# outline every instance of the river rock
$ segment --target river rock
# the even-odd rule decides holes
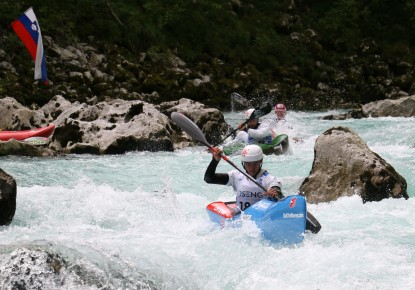
[[[24,130],[33,128],[31,121],[34,115],[33,110],[24,106],[18,102],[14,98],[8,97],[4,97],[6,98],[0,99],[0,112],[1,116],[0,121],[0,130]]]
[[[192,139],[173,123],[170,117],[172,112],[182,112],[198,125],[211,143],[219,142],[230,126],[225,122],[223,114],[219,110],[206,107],[202,104],[188,99],[164,103],[156,106],[140,100],[127,101],[121,99],[99,102],[92,98],[85,103],[76,102],[72,103],[61,96],[57,95],[41,108],[30,109],[23,106],[12,98],[6,98],[1,100],[0,114],[7,117],[1,119],[3,128],[11,130],[19,130],[45,126],[53,123],[56,127],[49,146],[52,151],[61,153],[120,154],[130,151],[172,151],[176,149],[195,144]],[[3,146],[2,154],[7,156],[11,154],[33,156],[40,156],[51,155],[43,150],[27,147],[23,144],[13,142]],[[10,150],[8,155],[6,149]]]
[[[92,264],[84,260],[79,253],[68,247],[53,244],[52,242],[45,243],[41,240],[31,244],[23,245],[11,245],[2,251],[2,258],[0,261],[0,288],[3,289],[157,289],[157,283],[149,278],[138,270],[135,271],[134,277],[126,276],[124,272],[116,267],[109,269],[100,267],[99,263],[97,264]]]
[[[54,123],[56,127],[52,140],[51,147],[58,151],[62,150],[67,153],[112,154],[120,154],[130,151],[170,151],[194,144],[192,139],[184,134],[170,119],[171,112],[176,111],[183,112],[201,128],[209,142],[218,142],[225,133],[229,126],[225,121],[222,113],[216,109],[207,108],[203,104],[186,99],[182,99],[178,101],[163,103],[157,106],[138,100],[133,101],[117,100],[106,102],[70,103],[61,96],[55,96],[51,101],[36,112],[34,119],[39,123]]]
[[[17,188],[15,179],[7,173],[0,168],[0,226],[7,225],[12,221],[15,214],[16,206]]]
[[[28,143],[21,142],[14,140],[16,139],[12,139],[8,141],[0,141],[0,156],[16,155],[19,156],[40,157],[51,156],[55,155],[55,152],[43,146],[35,146]]]
[[[322,119],[329,120],[343,120],[351,118],[358,119],[362,118],[375,117],[411,117],[415,116],[415,95],[407,96],[396,99],[387,99],[368,103],[362,106],[358,109],[353,109],[346,113],[337,115],[330,115],[322,117]]]
[[[408,198],[406,180],[395,171],[393,167],[377,154],[370,150],[364,141],[354,132],[350,129],[345,127],[333,127],[325,132],[317,138],[314,149],[315,155],[314,160],[310,174],[302,183],[300,190],[307,198],[307,202],[314,203],[333,201],[342,196],[348,196],[357,195],[361,196],[363,202],[374,201],[379,201],[386,198]]]
[[[76,102],[72,104],[68,104],[66,100],[61,97],[56,97],[47,104],[47,114],[56,118],[48,121],[55,123],[56,127],[52,140],[51,147],[57,150],[61,150],[67,153],[113,154],[122,154],[129,151],[173,151],[173,144],[171,138],[173,131],[168,117],[156,110],[154,106],[148,103],[139,100],[134,101],[114,100],[107,102],[101,102],[94,105]]]
[[[415,95],[409,96],[396,99],[388,99],[369,103],[362,106],[362,112],[364,116],[369,117],[411,117],[415,116]]]

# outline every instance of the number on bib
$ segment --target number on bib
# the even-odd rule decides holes
[[[238,202],[240,203],[240,207],[242,211],[243,211],[249,207],[250,207],[250,203],[248,202],[242,203],[244,202]]]

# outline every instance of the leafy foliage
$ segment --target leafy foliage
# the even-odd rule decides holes
[[[65,1],[45,0],[5,0],[0,3],[0,22],[3,37],[0,42],[3,49],[14,51],[19,44],[9,27],[10,23],[31,5],[41,21],[42,34],[52,36],[62,47],[76,40],[103,44],[102,49],[114,46],[127,50],[130,56],[145,52],[150,58],[158,53],[173,52],[193,68],[199,68],[201,73],[209,71],[216,77],[211,84],[192,89],[181,76],[173,82],[174,74],[155,74],[139,87],[148,94],[153,90],[166,94],[172,94],[171,90],[179,91],[183,97],[199,94],[196,98],[215,98],[208,90],[216,90],[216,94],[227,94],[231,88],[243,87],[246,93],[256,93],[270,88],[273,82],[284,82],[288,79],[296,79],[295,83],[289,83],[279,87],[280,91],[289,96],[299,96],[296,91],[287,87],[299,85],[313,88],[322,80],[329,82],[333,85],[347,87],[345,83],[333,79],[334,73],[326,68],[348,69],[344,61],[345,57],[361,53],[360,49],[364,40],[373,40],[378,46],[378,53],[382,53],[385,58],[412,62],[415,43],[413,32],[415,28],[415,5],[412,0],[399,0],[395,1],[377,0],[360,1],[356,0],[310,1],[284,0],[280,1],[254,0],[178,0],[174,1],[160,0],[69,0]],[[17,68],[19,74],[27,74],[30,66],[23,66],[24,60]],[[201,63],[210,65],[208,69],[200,69]]]

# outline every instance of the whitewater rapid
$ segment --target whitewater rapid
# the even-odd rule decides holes
[[[211,157],[203,146],[168,152],[134,152],[117,156],[76,155],[50,158],[2,157],[0,167],[17,180],[17,209],[12,225],[0,228],[0,288],[8,288],[14,282],[41,289],[332,289],[415,289],[415,223],[413,216],[415,209],[415,153],[414,118],[371,118],[358,120],[330,121],[319,119],[324,115],[338,113],[334,112],[289,112],[288,117],[294,128],[293,134],[302,139],[300,143],[292,143],[293,155],[268,156],[263,166],[282,179],[284,194],[295,194],[304,178],[309,175],[314,157],[313,147],[318,136],[331,127],[341,125],[352,129],[377,153],[395,168],[407,181],[410,199],[392,199],[363,204],[359,196],[344,197],[329,203],[309,204],[308,209],[320,222],[323,228],[317,235],[307,234],[303,243],[291,246],[275,245],[263,240],[257,228],[250,223],[238,228],[219,229],[208,221],[205,206],[211,201],[232,199],[234,195],[230,187],[206,184],[202,178]],[[234,125],[243,118],[243,111],[224,114],[228,122]],[[51,268],[50,259],[66,261],[62,267]],[[220,162],[218,172],[225,172],[232,169],[226,162]],[[238,157],[231,158],[239,166]]]

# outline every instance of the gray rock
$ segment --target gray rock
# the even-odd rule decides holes
[[[8,97],[4,97],[6,98],[0,99],[0,116],[1,114],[0,123],[0,129],[5,130],[20,130],[29,129],[33,128],[31,121],[35,114],[33,110],[25,107],[18,102],[14,98]]]
[[[17,141],[14,139],[12,139],[8,141],[0,141],[0,156],[16,155],[18,156],[41,157],[49,156],[54,155],[54,152],[46,148],[40,146],[36,146],[26,143]]]
[[[13,65],[6,61],[1,61],[0,64],[0,68],[4,69],[5,70],[9,71],[14,74],[18,73],[17,72]]]
[[[363,105],[362,110],[364,116],[369,117],[385,117],[389,116],[394,117],[410,117],[415,116],[415,95],[409,96],[393,100],[392,99],[388,99],[374,102]]]
[[[89,61],[90,61],[90,63],[91,67],[95,67],[94,68],[98,66],[102,63],[105,58],[105,56],[101,54],[91,53]]]
[[[173,146],[170,136],[172,131],[168,117],[162,114],[155,109],[153,105],[140,101],[131,101],[116,100],[108,102],[103,102],[93,105],[74,103],[61,112],[53,122],[56,126],[51,146],[57,150],[62,150],[68,153],[80,153],[121,154],[130,151],[173,151]],[[60,104],[61,99],[56,99],[53,104],[48,104],[48,108],[57,108],[66,106]]]
[[[140,100],[129,101],[121,100],[113,100],[98,103],[91,99],[87,103],[69,102],[61,96],[57,95],[49,102],[42,107],[34,110],[26,108],[11,98],[0,100],[3,104],[1,111],[7,118],[8,122],[1,123],[3,128],[17,130],[39,127],[52,123],[56,126],[49,148],[56,152],[70,153],[109,154],[122,154],[129,151],[172,151],[176,148],[181,148],[185,146],[194,145],[193,140],[179,128],[171,122],[170,116],[173,111],[179,111],[184,113],[198,125],[206,135],[207,140],[213,144],[221,140],[230,126],[225,122],[223,114],[219,110],[206,107],[200,103],[185,99],[156,106]],[[7,155],[7,149],[12,154],[32,156],[49,155],[44,149],[37,152],[34,146],[22,148],[23,144],[18,143],[5,148],[2,154]]]
[[[15,179],[7,173],[0,168],[0,225],[9,225],[12,220],[15,214],[16,206],[17,188]]]
[[[322,117],[323,120],[344,120],[352,118],[356,119],[360,119],[365,117],[361,109],[353,109],[344,114],[334,115],[330,115]]]
[[[369,103],[364,105],[359,109],[355,109],[348,112],[344,114],[324,116],[322,119],[329,120],[342,120],[350,118],[361,119],[359,118],[378,117],[411,117],[415,116],[415,95],[410,96],[406,96],[396,99],[388,99]]]
[[[67,247],[41,241],[25,245],[12,245],[8,247],[3,247],[2,252],[2,258],[0,261],[0,288],[3,289],[159,289],[158,284],[154,280],[149,280],[147,275],[139,269],[135,268],[129,268],[128,271],[134,273],[133,275],[125,275],[125,269],[129,267],[126,263],[121,267],[114,267],[107,271],[105,267],[105,262],[97,263],[93,264],[83,259],[80,253]]]
[[[353,131],[345,127],[335,127],[328,130],[318,137],[314,149],[315,155],[313,165],[310,174],[303,182],[299,190],[306,195],[308,202],[315,203],[332,201],[342,196],[347,196],[358,195],[362,197],[363,202],[372,201],[379,201],[385,198],[408,198],[406,180],[394,170],[395,169],[377,154],[371,151],[362,139]]]

